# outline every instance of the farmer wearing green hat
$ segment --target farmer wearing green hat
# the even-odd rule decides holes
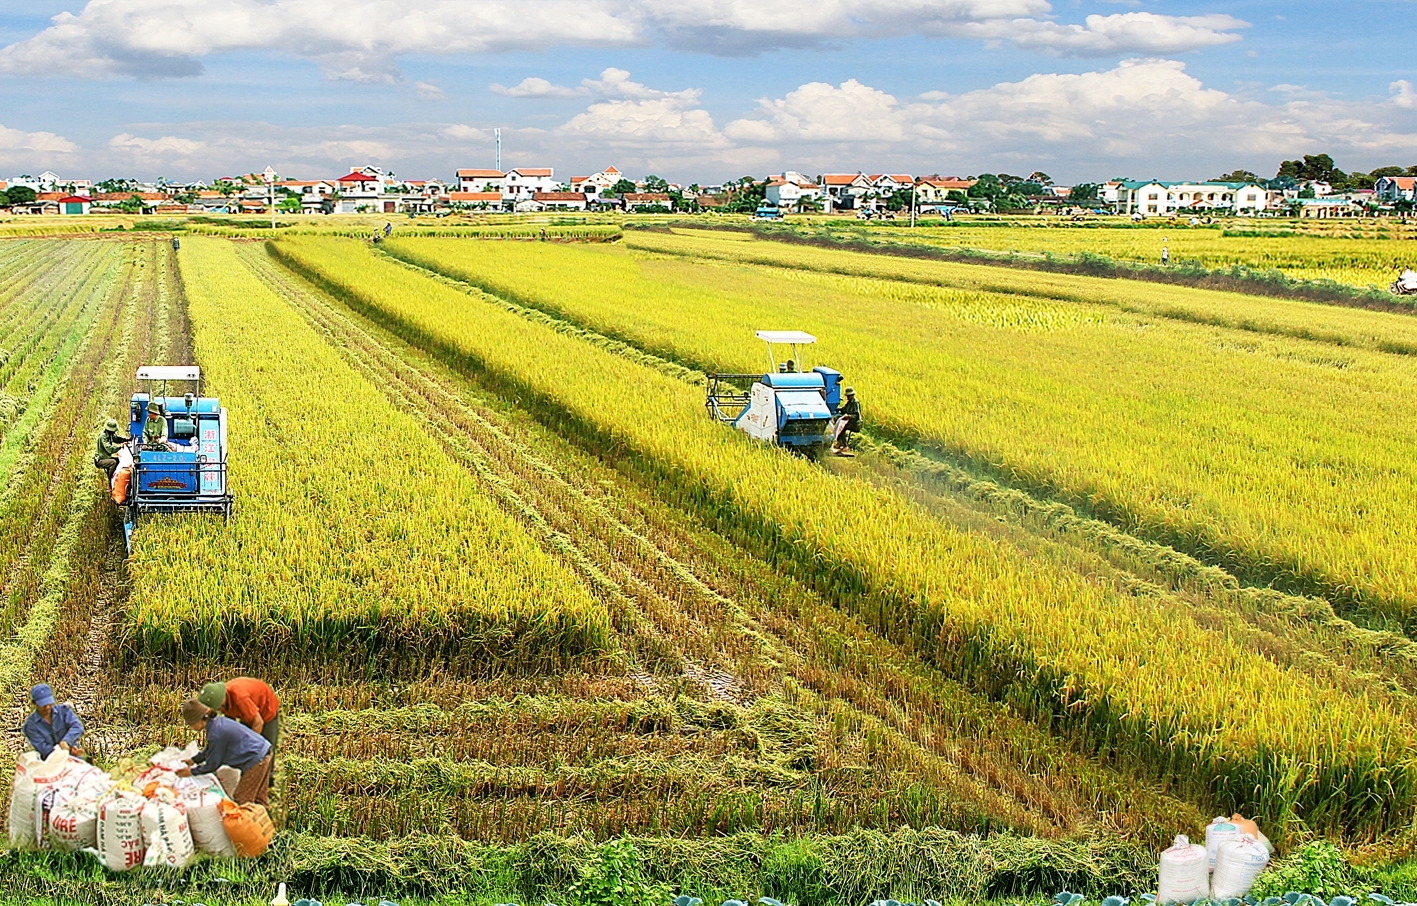
[[[118,434],[119,425],[115,419],[109,418],[95,443],[94,463],[95,467],[103,470],[106,474],[110,483],[118,466],[117,454],[123,445],[129,442],[130,438]]]
[[[156,401],[148,403],[147,412],[147,418],[143,427],[143,437],[144,449],[158,451],[169,449],[168,444],[167,422],[163,416],[161,406]]]
[[[212,682],[205,685],[199,694],[197,700],[211,710],[220,712],[238,721],[268,741],[273,755],[279,739],[279,716],[280,702],[273,689],[262,680],[246,677],[238,677],[225,682]]]

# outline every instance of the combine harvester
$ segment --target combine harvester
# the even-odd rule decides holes
[[[831,429],[841,406],[842,374],[834,369],[818,366],[809,371],[804,371],[800,347],[816,343],[815,337],[802,331],[760,331],[755,335],[767,343],[770,369],[766,374],[711,373],[707,375],[706,409],[714,419],[743,431],[752,437],[782,446],[815,459],[831,440]],[[791,355],[780,362],[776,358],[774,347],[791,346]],[[743,388],[751,380],[750,389]]]
[[[201,396],[201,372],[198,366],[143,366],[137,370],[136,381],[147,383],[144,391],[134,392],[130,402],[130,431],[133,462],[123,506],[125,542],[131,555],[133,534],[142,513],[217,512],[229,519],[233,500],[227,481],[227,413],[217,398]],[[166,426],[166,442],[160,445],[144,445],[143,432],[150,404],[156,402]],[[192,384],[192,390],[180,396],[168,396],[168,384]]]

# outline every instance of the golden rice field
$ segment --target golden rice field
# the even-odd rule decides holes
[[[970,226],[967,221],[955,226],[921,226],[908,230],[892,227],[836,231],[846,238],[861,233],[887,241],[1038,255],[1074,256],[1085,253],[1126,261],[1161,264],[1162,248],[1168,248],[1171,265],[1193,263],[1208,269],[1223,269],[1238,265],[1257,270],[1277,270],[1298,280],[1330,280],[1354,286],[1386,288],[1404,268],[1417,263],[1417,243],[1410,232],[1365,229],[1362,225],[1350,227],[1350,235],[1337,226],[1325,233],[1269,236],[1243,233],[1279,232],[1269,222],[1229,222],[1226,226],[1196,227],[1169,224],[1119,227],[1053,224],[1045,226]]]
[[[13,699],[42,678],[83,715],[98,764],[188,740],[176,710],[203,682],[237,673],[265,677],[281,694],[283,738],[273,789],[278,845],[256,863],[201,862],[182,876],[100,875],[83,856],[12,854],[0,861],[0,901],[268,903],[277,880],[325,902],[613,904],[586,891],[619,884],[625,903],[660,906],[674,895],[776,899],[799,906],[863,906],[875,899],[1035,903],[1065,888],[1097,897],[1154,890],[1156,851],[1223,811],[1255,814],[1285,856],[1322,836],[1385,866],[1406,847],[1417,806],[1417,583],[1411,394],[1417,379],[1417,321],[1409,316],[1183,287],[850,252],[691,229],[619,232],[617,223],[479,222],[405,230],[375,247],[335,217],[274,231],[236,222],[191,224],[178,250],[152,232],[0,240],[0,687]],[[144,516],[126,557],[119,522],[90,459],[96,427],[125,406],[138,364],[196,362],[229,415],[233,515]],[[751,331],[772,326],[817,333],[812,360],[839,367],[863,397],[867,433],[855,458],[811,460],[755,442],[704,415],[704,370],[760,371],[767,360]],[[1415,895],[1400,863],[1364,877],[1399,899]]]
[[[1395,800],[1378,791],[1408,773],[1409,756],[1402,721],[1379,708],[1349,724],[1361,705],[1340,700],[1295,675],[1269,674],[1274,664],[1159,606],[1064,572],[1027,563],[1009,549],[935,521],[894,493],[831,478],[811,464],[727,432],[704,432],[698,388],[492,307],[344,241],[291,239],[278,244],[278,252],[361,307],[450,356],[471,359],[521,393],[543,399],[570,423],[610,444],[630,445],[689,500],[798,570],[816,571],[826,593],[841,597],[888,637],[906,639],[932,663],[978,682],[1001,683],[1022,701],[1060,718],[1072,712],[1098,739],[1169,770],[1182,763],[1218,795],[1235,796],[1243,786],[1252,805],[1272,816],[1302,812],[1312,820],[1328,810],[1340,822],[1358,817],[1350,808],[1378,808],[1358,820],[1379,820]],[[1202,694],[1184,674],[1143,669],[1149,663],[1178,663],[1193,657],[1213,666]],[[470,247],[478,259],[508,250]],[[568,271],[584,275],[590,263],[582,257]],[[537,287],[536,270],[518,285]],[[1300,731],[1327,728],[1326,738]],[[605,263],[615,278],[629,276]],[[618,289],[628,300],[632,283]]]
[[[196,355],[231,416],[231,444],[243,452],[233,461],[230,482],[248,489],[231,524],[203,518],[157,520],[144,528],[129,566],[135,582],[130,630],[143,648],[178,657],[252,645],[331,651],[378,650],[418,640],[420,651],[473,660],[505,659],[510,667],[547,658],[553,663],[593,653],[606,642],[607,615],[555,560],[546,556],[523,530],[402,411],[341,362],[331,348],[239,264],[234,245],[220,240],[190,239],[179,254],[196,336]]]
[[[1152,317],[1051,298],[820,272],[801,266],[784,268],[644,256],[618,248],[479,245],[430,240],[389,246],[393,253],[705,370],[743,371],[765,366],[754,328],[794,325],[821,337],[815,356],[839,368],[858,384],[881,429],[965,458],[1018,485],[1061,495],[1146,536],[1193,551],[1290,590],[1319,593],[1406,624],[1417,608],[1417,563],[1406,552],[1417,532],[1417,467],[1406,400],[1417,376],[1414,358]],[[1358,312],[1301,304],[1319,325],[1333,311],[1338,333]],[[1111,282],[1113,290],[1173,297],[1175,289]],[[1411,336],[1408,318],[1376,315],[1375,324],[1395,323],[1397,337]]]

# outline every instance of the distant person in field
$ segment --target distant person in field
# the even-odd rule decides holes
[[[82,758],[86,755],[78,743],[84,733],[84,727],[70,706],[56,703],[52,688],[47,684],[40,683],[32,688],[30,695],[34,710],[25,723],[23,729],[24,735],[41,758],[47,758],[57,747],[76,757]]]
[[[839,455],[848,453],[850,434],[860,432],[861,412],[860,404],[852,387],[847,387],[845,391],[846,395],[846,401],[841,407],[839,411],[833,443],[832,452]]]
[[[150,402],[147,408],[147,417],[143,427],[143,441],[144,449],[151,450],[168,450],[168,440],[166,419],[162,416],[160,405],[156,402]]]
[[[272,760],[271,744],[264,738],[238,722],[213,711],[197,699],[190,699],[181,706],[181,716],[191,730],[206,733],[206,747],[194,756],[189,767],[184,767],[175,772],[180,776],[211,774],[223,766],[238,769],[241,775],[231,798],[239,805],[255,802],[268,807]]]
[[[1405,269],[1397,281],[1399,285],[1405,292],[1412,293],[1417,293],[1417,271],[1409,267]]]
[[[198,696],[198,701],[212,710],[234,719],[269,741],[273,756],[279,740],[280,702],[274,690],[262,680],[246,677],[238,677],[224,682],[213,682],[205,685]]]
[[[118,433],[119,425],[115,419],[108,419],[102,431],[96,439],[94,457],[94,465],[105,472],[111,485],[118,464],[117,455],[120,449],[132,439]]]
[[[1169,246],[1164,245],[1161,254],[1161,264],[1166,266],[1169,262]]]
[[[383,229],[383,232],[386,237],[390,235],[392,231],[392,224],[387,221]]]

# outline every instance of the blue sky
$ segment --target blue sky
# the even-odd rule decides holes
[[[493,165],[492,127],[503,128],[503,166],[553,166],[566,177],[614,164],[626,172],[705,182],[795,168],[803,173],[878,171],[955,174],[1046,171],[1062,183],[1115,176],[1203,179],[1240,166],[1268,175],[1282,158],[1326,150],[1346,169],[1417,164],[1417,55],[1410,47],[1417,2],[1316,3],[1036,0],[626,0],[0,0],[0,174],[52,169],[68,176],[209,177],[273,166],[291,177],[337,176],[352,165],[374,163],[408,177],[449,176],[455,168]]]

